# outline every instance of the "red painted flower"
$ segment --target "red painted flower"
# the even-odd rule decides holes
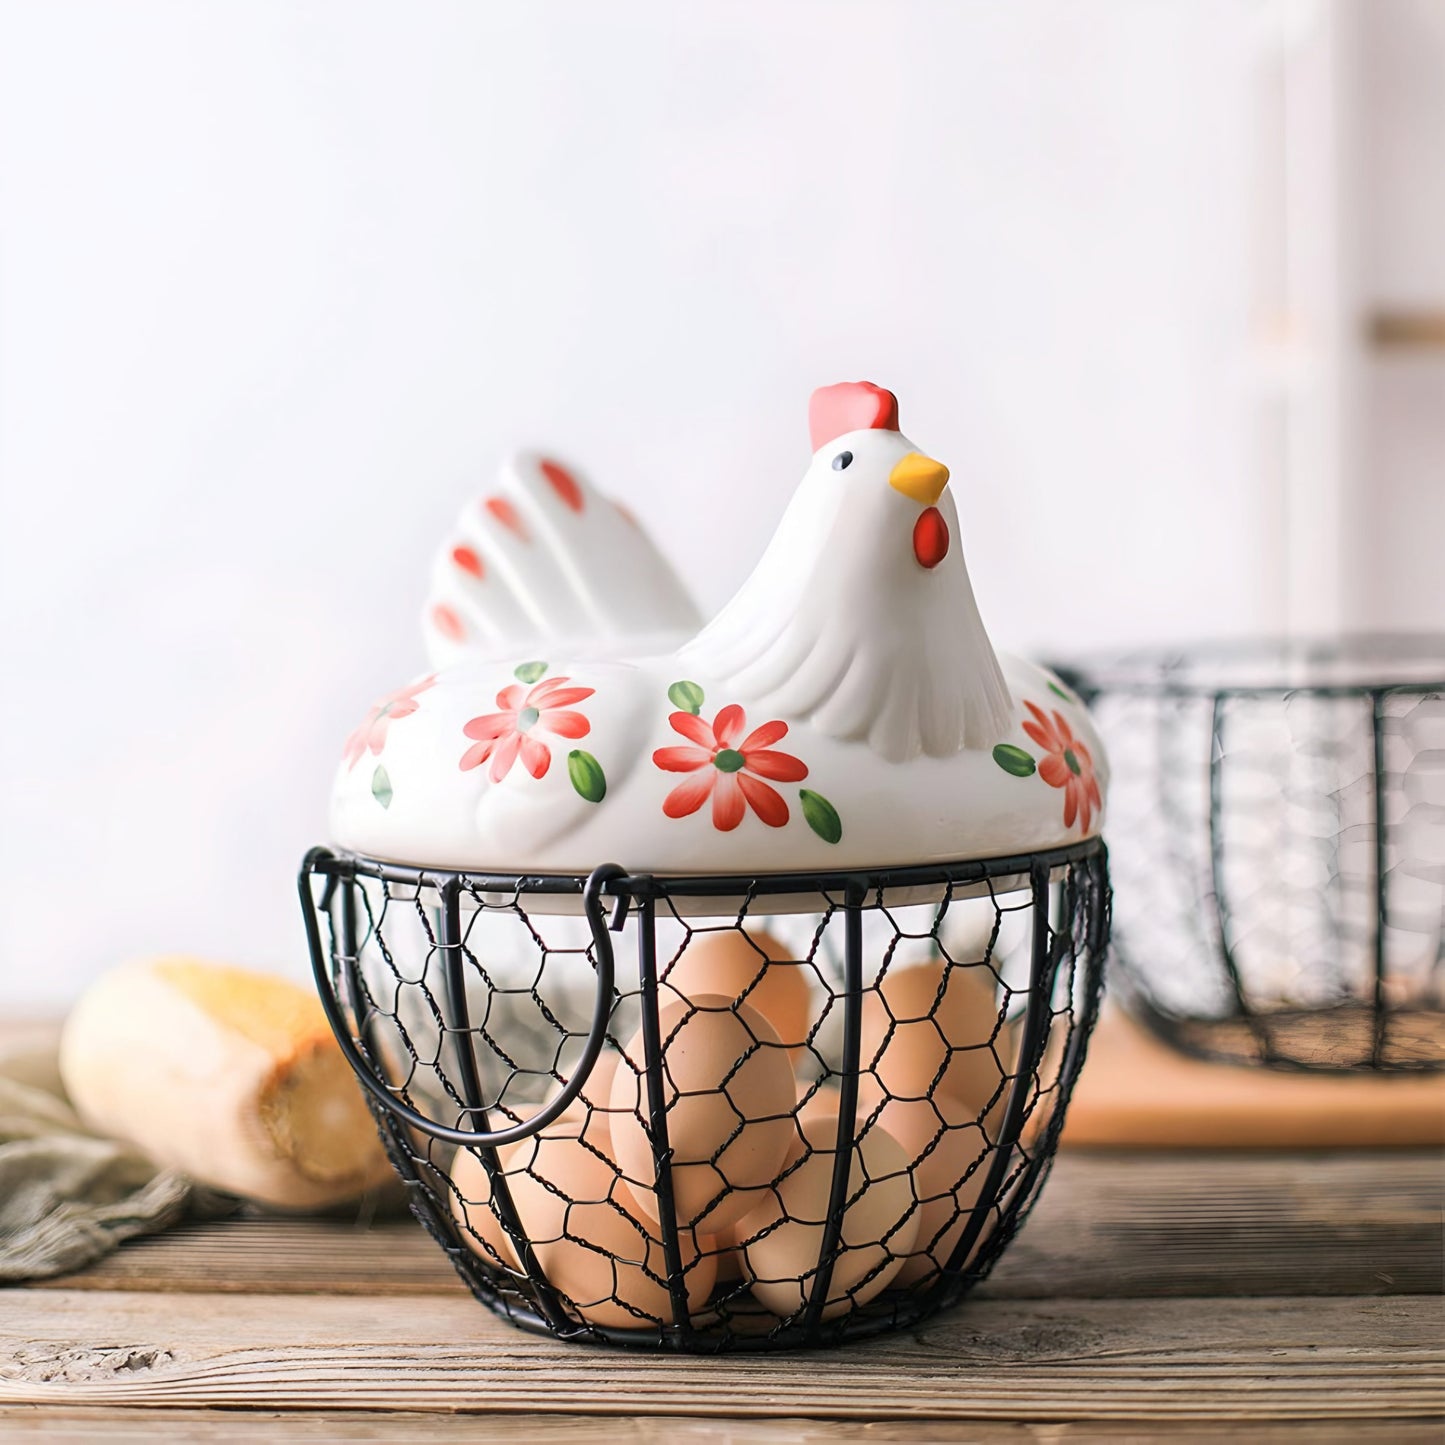
[[[767,826],[780,827],[788,822],[789,810],[784,798],[763,779],[794,783],[808,777],[807,767],[796,757],[771,748],[786,735],[789,725],[780,721],[766,722],[745,737],[746,717],[740,705],[723,706],[710,726],[700,715],[678,710],[668,718],[673,729],[691,742],[694,746],[657,749],[652,761],[663,771],[692,774],[669,793],[662,807],[667,817],[680,818],[694,813],[711,796],[713,824],[720,830],[729,831],[739,826],[749,805]]]
[[[543,778],[551,763],[551,750],[536,734],[549,733],[558,738],[579,739],[591,731],[588,719],[570,707],[594,695],[595,688],[569,686],[569,677],[555,677],[537,682],[530,690],[520,683],[507,686],[497,696],[498,712],[473,718],[463,726],[464,735],[477,741],[460,757],[459,768],[467,771],[490,761],[489,774],[493,782],[501,782],[518,758],[535,779]]]
[[[1051,786],[1064,789],[1064,821],[1066,828],[1072,827],[1077,817],[1084,832],[1089,830],[1094,809],[1102,809],[1101,794],[1089,750],[1073,735],[1066,719],[1056,710],[1050,716],[1033,703],[1026,701],[1025,705],[1033,718],[1023,722],[1024,732],[1047,754],[1038,764],[1039,775]]]
[[[343,752],[343,758],[349,770],[369,750],[374,755],[379,755],[384,747],[389,723],[418,711],[417,696],[434,685],[435,675],[430,675],[423,679],[393,692],[375,704],[364,720],[347,738]]]

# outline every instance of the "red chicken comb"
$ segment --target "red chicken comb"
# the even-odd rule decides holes
[[[869,382],[850,382],[819,388],[812,395],[809,406],[809,422],[812,445],[814,452],[837,437],[856,430],[871,429],[899,430],[897,398],[890,392]]]

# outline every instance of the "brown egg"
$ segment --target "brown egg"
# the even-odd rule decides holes
[[[773,1182],[796,1135],[792,1120],[796,1089],[789,1056],[775,1030],[756,1010],[722,995],[699,994],[695,999],[664,1003],[659,1009],[659,1031],[663,1046],[663,1082],[675,1212],[680,1226],[714,1235],[743,1215],[753,1202],[745,1192]],[[617,1070],[611,1097],[611,1139],[614,1157],[636,1194],[638,1207],[649,1216],[656,1207],[654,1154],[643,1120],[648,1112],[645,1078],[637,1072],[645,1055],[641,1028],[623,1051],[627,1059]]]
[[[741,1248],[742,1239],[738,1232],[742,1225],[742,1218],[722,1227],[715,1236],[699,1236],[700,1245],[714,1250],[717,1254],[718,1284],[732,1283],[746,1278],[746,1270]],[[773,1196],[772,1181],[767,1186],[746,1191],[738,1191],[746,1213],[757,1209]]]
[[[642,1215],[611,1164],[576,1137],[542,1134],[499,1150],[518,1217],[546,1279],[566,1298],[570,1313],[586,1323],[619,1328],[643,1327],[673,1319],[663,1246],[656,1226]],[[703,1254],[685,1232],[679,1239],[689,1315],[701,1310],[711,1293],[716,1275],[716,1253]],[[470,1228],[515,1266],[517,1256],[489,1209],[474,1205],[465,1212]],[[490,1188],[474,1156],[462,1149],[454,1166],[470,1200],[490,1199]],[[468,1234],[470,1247],[486,1256]]]
[[[909,1163],[909,1174],[917,1207],[917,1237],[913,1252],[899,1271],[893,1283],[903,1286],[936,1274],[948,1261],[971,1218],[971,1212],[986,1179],[993,1155],[987,1155],[988,1141],[970,1105],[962,1104],[941,1090],[930,1100],[888,1100],[866,1128],[882,1128],[900,1145]]]
[[[521,1268],[517,1253],[491,1208],[491,1183],[476,1154],[463,1146],[456,1151],[450,1170],[455,1191],[450,1200],[452,1212],[462,1230],[464,1242],[487,1263],[496,1266],[498,1254],[510,1268]],[[615,1050],[603,1049],[577,1097],[542,1131],[552,1138],[582,1138],[605,1155],[610,1152],[607,1103],[619,1057]],[[519,1105],[496,1108],[492,1125],[498,1128],[530,1118],[541,1106]],[[518,1144],[500,1148],[499,1161],[504,1171],[514,1164]],[[561,1088],[560,1083],[547,1094],[550,1101]]]
[[[610,1154],[610,1096],[615,1075],[621,1056],[614,1049],[603,1049],[577,1095],[558,1118],[543,1131],[550,1136],[572,1135],[583,1138],[605,1154]],[[558,1085],[547,1097],[554,1098],[564,1085]]]
[[[798,1114],[797,1135],[782,1176],[760,1204],[736,1225],[754,1297],[777,1316],[791,1317],[807,1303],[817,1273],[831,1191],[838,1124],[837,1109],[820,1093]],[[853,1147],[839,1251],[833,1267],[823,1318],[832,1318],[864,1304],[889,1285],[916,1244],[917,1217],[904,1149],[884,1130],[875,1126]]]
[[[450,1168],[450,1175],[455,1192],[450,1197],[451,1211],[459,1226],[463,1241],[486,1264],[494,1268],[520,1269],[517,1252],[491,1207],[492,1192],[490,1180],[476,1152],[466,1147],[458,1147]],[[517,1146],[505,1146],[498,1153],[501,1166],[505,1172],[509,1153]]]
[[[908,1160],[918,1230],[914,1250],[892,1282],[903,1286],[934,1274],[946,1264],[967,1223],[988,1172],[989,1160],[983,1157],[989,1141],[973,1109],[940,1090],[930,1099],[887,1099],[870,1074],[860,1078],[854,1133],[881,1128],[897,1140]],[[802,1096],[799,1118],[830,1117],[835,1128],[841,1099],[838,1086],[830,1083]],[[979,1165],[965,1180],[976,1159]]]
[[[664,983],[686,999],[701,995],[722,995],[757,1010],[772,1026],[779,1038],[795,1055],[803,1049],[815,1021],[811,998],[814,974],[810,963],[794,960],[786,946],[762,929],[729,929],[695,932],[666,974]]]
[[[936,1087],[962,1103],[980,1111],[999,1090],[1006,1074],[999,1061],[1011,1068],[1011,1035],[1000,1026],[994,974],[985,966],[949,966],[940,960],[886,972],[863,997],[860,1068],[871,1069],[882,1092],[893,1098],[925,1099]]]
[[[697,1235],[698,1246],[702,1252],[715,1254],[716,1259],[716,1283],[721,1284],[730,1284],[744,1278],[743,1261],[735,1234],[736,1223],[725,1226],[716,1236]],[[755,1200],[761,1198],[760,1194],[755,1196]]]

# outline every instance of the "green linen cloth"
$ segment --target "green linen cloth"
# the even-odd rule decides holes
[[[66,1098],[56,1062],[57,1033],[37,1030],[0,1048],[0,1284],[66,1273],[90,1264],[130,1238],[166,1229],[185,1218],[229,1213],[236,1201],[200,1187],[174,1169],[160,1168],[126,1144],[94,1135],[84,1127]]]

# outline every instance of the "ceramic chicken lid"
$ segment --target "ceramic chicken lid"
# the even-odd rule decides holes
[[[902,434],[892,393],[861,381],[820,389],[809,405],[812,457],[776,533],[739,593],[703,627],[676,574],[633,517],[571,469],[535,454],[513,458],[491,494],[467,507],[436,561],[423,627],[434,668],[379,700],[347,739],[334,784],[330,825],[339,847],[384,860],[462,870],[583,874],[609,860],[636,872],[721,874],[883,867],[1011,855],[1075,843],[1100,831],[1108,776],[1102,745],[1080,700],[1050,671],[992,649],[962,555],[948,469]]]

